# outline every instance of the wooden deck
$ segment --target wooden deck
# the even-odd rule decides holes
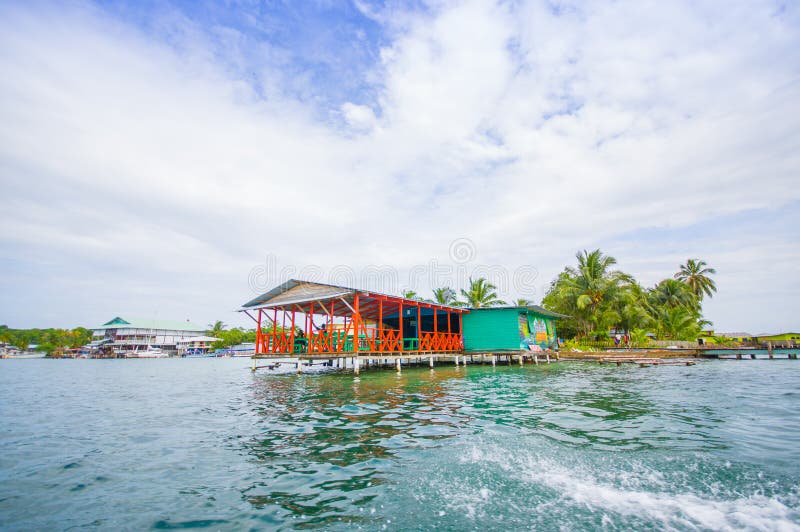
[[[526,363],[541,364],[560,360],[556,352],[486,353],[436,352],[406,352],[400,353],[360,352],[334,356],[327,354],[304,353],[295,355],[279,354],[258,354],[253,356],[251,370],[255,371],[262,368],[273,369],[283,365],[291,365],[296,367],[297,373],[302,373],[304,366],[322,365],[334,368],[352,370],[357,376],[362,370],[375,369],[395,369],[399,374],[404,366],[427,366],[431,368],[444,364],[452,364],[457,367],[469,364],[490,364],[494,366],[500,363],[524,365]],[[267,364],[259,364],[260,361],[267,361]]]

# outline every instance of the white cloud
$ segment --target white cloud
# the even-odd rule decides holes
[[[82,263],[163,292],[163,302],[154,303],[152,294],[115,299],[105,296],[75,320],[97,320],[135,306],[136,315],[158,304],[162,315],[184,316],[189,303],[208,320],[248,298],[247,271],[269,252],[296,264],[394,264],[403,269],[435,257],[445,260],[450,240],[466,236],[478,244],[479,262],[537,266],[545,283],[579,248],[602,246],[618,234],[650,227],[681,227],[726,214],[796,202],[800,147],[800,105],[797,15],[791,5],[781,12],[769,3],[581,3],[555,11],[547,2],[502,3],[474,2],[438,3],[422,13],[370,12],[391,38],[369,78],[377,97],[370,105],[343,102],[329,112],[344,117],[346,124],[319,121],[311,78],[288,76],[282,50],[266,45],[255,54],[246,51],[233,27],[213,30],[229,53],[225,58],[190,20],[169,17],[170,45],[159,41],[92,8],[35,10],[20,6],[0,7],[0,178],[5,191],[0,256],[16,261],[55,260],[58,275],[14,278],[15,286],[46,285],[47,305],[65,309],[71,302],[56,295],[65,285],[83,280]],[[671,262],[707,253],[722,274],[751,259],[731,246],[715,249],[713,243],[701,250],[676,250]],[[0,322],[46,325],[35,317],[45,300],[20,301],[7,290]],[[762,278],[784,294],[800,295],[793,280]],[[260,89],[236,77],[252,66]],[[646,258],[634,247],[630,260],[646,269]],[[743,287],[728,286],[732,300],[742,301]],[[100,283],[93,290],[112,294],[116,287]],[[730,317],[729,329],[748,327]]]
[[[367,106],[354,104],[350,102],[346,102],[340,107],[348,124],[356,130],[369,130],[375,125],[376,121],[375,115],[372,109]]]

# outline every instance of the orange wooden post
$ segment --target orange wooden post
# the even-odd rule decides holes
[[[463,348],[463,312],[459,311],[458,316],[459,314],[459,335],[460,339],[459,344],[459,348]]]
[[[256,354],[263,353],[263,344],[262,346],[263,339],[262,328],[261,326],[263,309],[259,309],[258,313],[257,328],[257,339]]]
[[[310,354],[312,351],[312,341],[314,333],[314,326],[315,328],[314,319],[314,304],[312,300],[309,305],[309,320],[310,326],[309,324],[310,331],[309,329],[308,344],[309,348],[308,351]]]
[[[417,325],[416,329],[417,335],[417,351],[419,351],[421,347],[422,332],[421,329],[421,307],[418,301],[417,306]]]
[[[273,329],[271,343],[271,352],[275,352],[276,348],[277,330],[277,307],[275,307],[273,317]]]
[[[448,350],[452,344],[452,338],[451,323],[452,313],[448,309],[447,314],[448,336],[448,340],[447,344]]]
[[[282,352],[288,351],[288,347],[286,344],[286,314],[285,307],[281,307],[282,317],[282,329],[281,336]]]
[[[291,331],[290,336],[291,348],[291,352],[294,352],[294,348],[295,342],[294,344],[295,336],[295,308],[296,307],[292,306],[291,317]]]
[[[399,326],[400,348],[401,353],[405,348],[404,342],[403,323],[403,305],[401,300],[398,304],[399,308]]]
[[[310,328],[309,321],[310,323],[309,314],[307,313],[303,313],[305,314],[304,319],[304,324],[305,334],[307,346],[310,345]]]
[[[331,304],[330,313],[330,324],[328,330],[328,349],[330,352],[334,351],[333,343],[334,333],[334,329],[333,324],[334,326],[335,310],[335,300],[332,299],[330,303]]]
[[[379,301],[378,327],[378,339],[379,343],[378,348],[379,351],[384,351],[383,330],[383,297]]]
[[[359,294],[357,291],[354,295],[354,302],[353,309],[354,307],[353,320],[353,348],[356,353],[359,351],[359,330],[361,323],[359,312]]]

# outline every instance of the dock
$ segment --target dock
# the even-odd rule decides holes
[[[259,354],[252,356],[251,372],[261,369],[272,370],[284,365],[294,366],[298,374],[303,373],[303,367],[319,365],[342,370],[351,370],[358,376],[362,370],[392,369],[401,374],[403,367],[427,367],[432,368],[443,365],[454,365],[455,367],[478,364],[495,366],[499,364],[522,366],[527,363],[537,364],[549,364],[560,359],[557,352],[482,353],[401,353],[390,354],[376,352],[372,353],[351,353],[335,357],[323,354],[317,355],[299,354],[293,357],[291,355]]]

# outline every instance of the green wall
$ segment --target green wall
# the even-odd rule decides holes
[[[515,308],[501,309],[474,309],[462,316],[465,351],[518,350],[520,341],[518,330],[518,315],[519,311]]]
[[[527,313],[528,323],[537,318],[545,321],[551,342],[556,336],[555,320],[551,317],[540,315],[522,308],[499,308],[471,309],[469,313],[463,315],[463,330],[465,351],[483,351],[487,352],[500,351],[517,351],[521,349],[520,313]],[[548,347],[548,341],[535,342],[544,348]]]
[[[775,335],[767,336],[757,336],[759,341],[788,341],[793,339],[800,340],[800,333],[783,333]]]

